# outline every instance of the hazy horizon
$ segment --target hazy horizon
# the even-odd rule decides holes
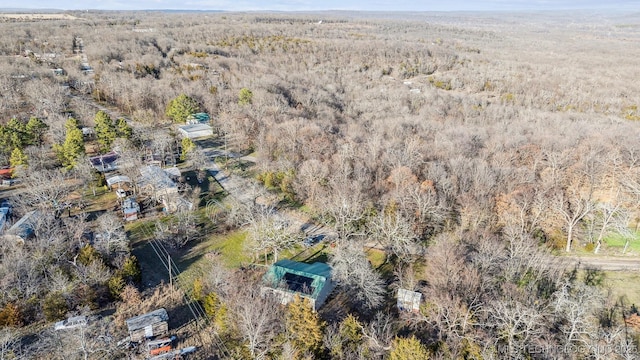
[[[226,11],[330,11],[335,10],[358,11],[507,11],[580,10],[618,10],[623,11],[640,10],[640,5],[637,1],[629,0],[621,0],[609,2],[604,2],[593,0],[528,1],[524,0],[484,0],[478,1],[462,0],[446,2],[428,0],[417,3],[409,0],[387,1],[375,1],[367,2],[359,0],[329,0],[321,2],[306,0],[276,0],[267,2],[254,0],[244,0],[232,1],[228,0],[210,1],[193,0],[189,1],[165,0],[136,0],[130,1],[110,0],[95,2],[90,4],[69,0],[58,0],[54,1],[40,0],[33,0],[21,1],[10,0],[0,9],[5,10],[13,9],[18,10],[177,10]]]

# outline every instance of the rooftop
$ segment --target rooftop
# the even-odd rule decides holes
[[[116,161],[119,157],[119,155],[115,152],[113,151],[109,152],[109,153],[93,157],[90,158],[91,163],[95,165],[99,165],[103,163],[110,163]]]
[[[331,275],[331,267],[324,263],[317,262],[312,264],[308,264],[285,259],[277,262],[272,265],[264,276],[263,281],[267,286],[291,292],[303,294],[315,299],[320,293],[325,284]]]
[[[177,189],[177,186],[174,181],[170,178],[169,174],[159,167],[151,165],[152,166],[144,166],[140,168],[141,177],[138,182],[141,187],[149,185],[153,186],[155,191],[158,191],[164,189]]]
[[[210,116],[206,113],[200,112],[202,113],[195,113],[188,116],[187,121],[189,123],[206,123],[210,121]]]
[[[168,321],[168,316],[167,312],[164,308],[160,308],[151,312],[135,317],[126,320],[127,327],[130,332],[137,330],[142,329],[146,327],[160,322],[164,322]]]

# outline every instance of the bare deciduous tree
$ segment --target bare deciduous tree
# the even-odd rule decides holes
[[[227,303],[229,305],[232,319],[247,347],[252,357],[256,359],[264,359],[267,353],[272,350],[273,342],[278,334],[284,331],[283,322],[278,320],[283,318],[283,314],[277,300],[271,296],[262,296],[259,287],[252,284],[246,284],[246,286],[238,287],[235,292],[229,295]]]
[[[16,333],[13,329],[9,328],[5,328],[0,331],[0,360],[8,360],[18,358],[21,356],[20,345],[20,340]]]
[[[369,309],[374,309],[378,307],[382,304],[386,292],[384,282],[380,275],[372,268],[360,244],[343,241],[339,243],[331,257],[329,262],[332,267],[332,274],[340,285],[353,296],[353,300],[357,304],[361,304]]]
[[[512,358],[517,358],[528,354],[526,346],[532,344],[532,339],[536,339],[542,331],[544,316],[538,309],[526,305],[516,300],[506,300],[504,301],[495,301],[491,304],[489,309],[491,326],[495,327],[500,337],[496,339],[496,343],[504,342],[507,347],[507,355]]]
[[[399,258],[402,262],[410,262],[412,258],[419,256],[422,252],[421,246],[417,241],[416,235],[413,233],[411,224],[398,212],[390,214],[381,213],[372,220],[369,224],[369,231],[373,239],[375,239],[386,249]]]
[[[113,254],[120,252],[128,252],[128,240],[124,231],[122,220],[117,215],[112,212],[107,212],[99,217],[97,220],[98,224],[98,231],[95,237],[94,246],[96,249],[105,255],[110,256]]]

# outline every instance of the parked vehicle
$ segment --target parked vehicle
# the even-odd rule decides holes
[[[71,317],[65,320],[60,321],[56,322],[54,326],[54,330],[58,330],[71,329],[79,327],[83,327],[88,325],[88,320],[86,316],[74,316],[76,317]]]
[[[321,234],[319,235],[314,235],[306,237],[303,241],[303,245],[306,247],[310,247],[322,241],[325,237],[326,236]]]

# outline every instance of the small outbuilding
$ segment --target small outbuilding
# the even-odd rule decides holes
[[[161,308],[148,313],[125,320],[128,329],[130,341],[135,342],[139,342],[143,340],[160,336],[166,336],[168,332],[168,316],[167,311],[163,308]]]
[[[279,297],[282,304],[286,304],[293,300],[296,295],[309,299],[314,310],[318,310],[324,303],[332,291],[335,287],[335,283],[331,280],[331,268],[328,264],[318,262],[311,264],[307,264],[286,259],[276,262],[271,266],[263,277],[263,282],[262,293],[272,293]]]
[[[399,310],[404,311],[419,312],[422,295],[421,293],[404,289],[398,289],[397,298],[397,306]]]
[[[116,175],[105,179],[109,189],[113,189],[113,186],[118,185],[118,188],[122,188],[122,184],[131,184],[131,181],[129,177],[121,175]]]
[[[0,232],[4,231],[5,227],[6,226],[8,221],[11,214],[11,207],[9,203],[5,201],[0,204]]]
[[[123,214],[124,220],[129,221],[137,220],[140,212],[140,207],[135,198],[131,197],[124,199],[122,207]]]
[[[192,139],[208,137],[213,135],[213,128],[207,124],[201,123],[197,123],[195,124],[191,124],[180,126],[178,128],[179,133],[184,137]]]

